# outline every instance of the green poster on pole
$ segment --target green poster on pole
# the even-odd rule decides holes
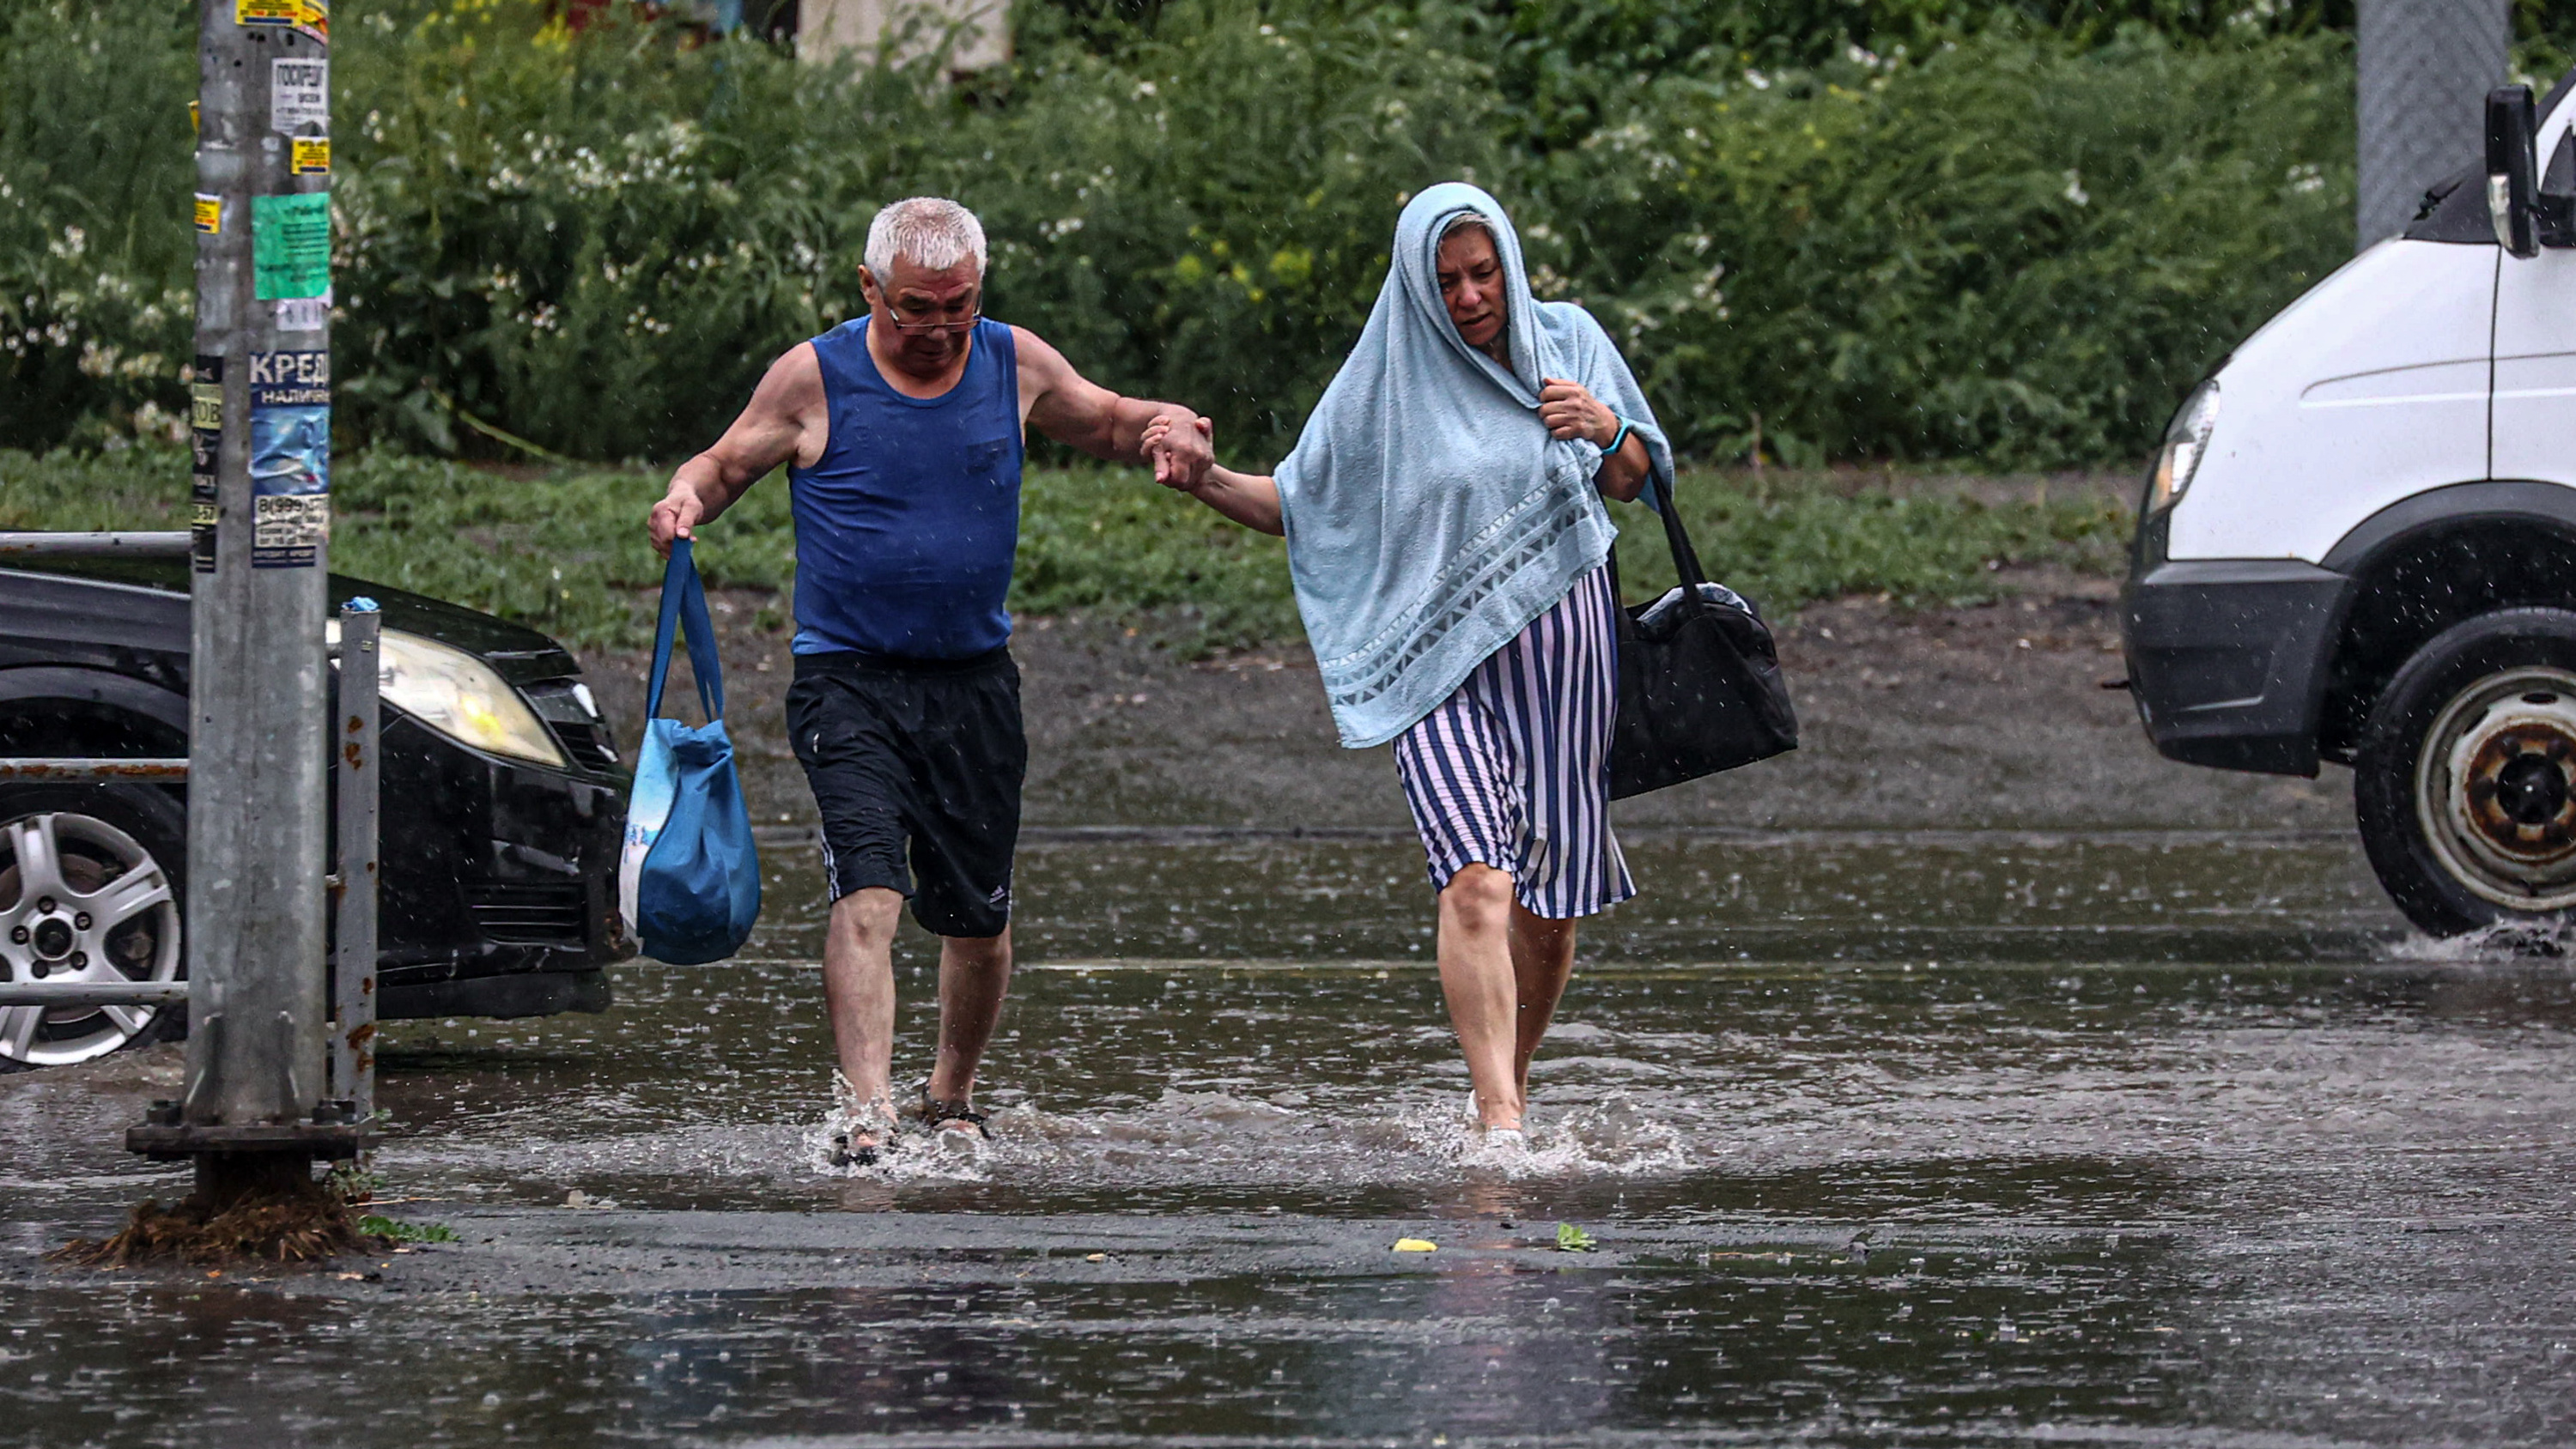
[[[262,301],[322,297],[329,288],[330,234],[330,197],[323,193],[254,197],[254,263],[256,298]]]

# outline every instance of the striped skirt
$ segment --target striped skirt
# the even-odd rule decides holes
[[[1426,851],[1432,885],[1441,890],[1463,866],[1479,862],[1510,874],[1520,903],[1539,917],[1563,919],[1592,914],[1637,894],[1607,817],[1608,760],[1616,707],[1615,599],[1606,565],[1577,579],[1567,596],[1479,665],[1446,701],[1396,739],[1394,753],[1409,806]]]

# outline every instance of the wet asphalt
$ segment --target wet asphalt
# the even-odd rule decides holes
[[[72,1271],[39,1254],[186,1180],[117,1152],[116,1135],[176,1073],[171,1051],[0,1083],[0,1444],[1734,1444],[1739,1443],[2560,1444],[2576,1429],[2576,977],[2566,963],[2408,937],[2344,838],[2329,832],[1631,833],[1643,898],[1586,931],[1577,981],[1535,1074],[1534,1153],[1500,1165],[1461,1156],[1463,1081],[1440,1011],[1417,848],[1371,830],[1292,838],[1168,829],[1041,832],[1023,857],[1023,968],[984,1079],[994,1141],[912,1140],[881,1170],[836,1174],[822,1159],[828,1040],[819,1016],[819,889],[810,852],[773,842],[770,915],[743,960],[719,968],[619,967],[617,1008],[599,1017],[404,1023],[390,1030],[382,1095],[406,1129],[379,1157],[381,1211],[457,1237],[313,1271]],[[918,936],[902,945],[903,1073],[926,1066],[930,953]]]

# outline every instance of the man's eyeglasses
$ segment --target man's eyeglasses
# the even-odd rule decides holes
[[[915,308],[889,304],[890,324],[897,332],[908,335],[928,335],[940,333],[961,333],[971,331],[981,319],[979,298],[969,303],[962,318],[950,315],[946,308]]]

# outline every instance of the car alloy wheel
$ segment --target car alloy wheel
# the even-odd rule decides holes
[[[12,981],[164,981],[177,977],[182,962],[179,901],[161,864],[130,835],[97,817],[71,812],[33,814],[0,825],[0,911],[0,966]],[[150,1029],[160,1008],[126,1006],[0,1007],[0,1061],[18,1067],[67,1065],[111,1053]]]

